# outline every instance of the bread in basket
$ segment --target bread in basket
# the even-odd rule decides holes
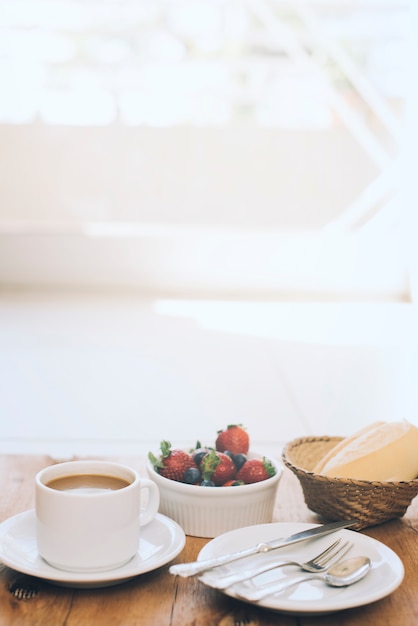
[[[344,478],[335,478],[316,473],[312,470],[328,452],[343,439],[339,437],[323,437],[305,437],[292,440],[285,447],[282,454],[283,462],[299,479],[307,506],[313,511],[325,518],[331,520],[358,519],[358,524],[353,528],[357,530],[403,516],[412,500],[418,493],[418,478],[406,481],[373,481]]]

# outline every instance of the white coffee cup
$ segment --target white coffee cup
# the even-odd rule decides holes
[[[88,572],[110,570],[121,566],[129,561],[139,550],[140,527],[152,521],[157,514],[160,501],[158,487],[150,480],[141,478],[134,469],[120,464],[105,461],[81,460],[61,463],[47,467],[36,474],[35,483],[36,534],[38,551],[41,557],[54,567],[69,571]],[[146,506],[141,508],[141,491],[148,490],[148,500]]]

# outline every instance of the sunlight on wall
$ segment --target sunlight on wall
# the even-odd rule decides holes
[[[406,303],[402,306],[395,304],[390,305],[370,304],[363,306],[356,304],[306,302],[302,303],[288,302],[243,302],[183,300],[157,300],[155,306],[156,314],[193,320],[201,328],[240,335],[267,338],[310,345],[343,346],[388,346],[405,347],[418,345],[418,331],[415,309]]]
[[[268,285],[274,272],[294,281],[295,291],[308,275],[330,270],[324,281],[332,288],[352,272],[368,277],[387,235],[398,237],[404,209],[399,199],[399,137],[403,130],[405,97],[414,67],[407,63],[406,36],[409,2],[344,2],[308,0],[296,3],[268,0],[224,1],[193,0],[91,1],[4,0],[1,4],[0,78],[4,95],[0,102],[0,228],[8,253],[6,279],[34,285],[32,269],[47,270],[47,282],[57,268],[63,269],[62,283],[57,271],[53,278],[63,285],[83,255],[86,262],[104,259],[97,278],[117,276],[106,269],[113,258],[122,258],[122,285],[142,271],[149,281],[171,258],[172,237],[159,238],[158,254],[148,253],[155,239],[135,230],[136,225],[184,229],[179,238],[192,243],[178,254],[174,268],[194,272],[194,261],[205,276],[223,278],[222,266],[235,272],[231,253],[213,254],[217,241],[198,251],[193,228],[214,228],[251,231],[289,235],[271,264],[269,255],[263,277],[257,270],[249,278]],[[383,276],[385,294],[393,292],[393,275],[397,275],[396,295],[405,294],[404,257],[397,242],[387,250],[392,267],[384,263],[374,278],[379,289]],[[364,233],[372,253],[365,266],[338,254],[338,235]],[[330,257],[301,249],[305,231],[316,231],[324,238],[324,250],[335,237]],[[107,224],[107,234],[98,242],[90,224]],[[238,283],[248,264],[239,250]],[[37,235],[50,237],[39,257]],[[131,239],[125,246],[118,228],[123,224]],[[281,250],[295,246],[292,256],[280,256]],[[332,272],[334,263],[340,266],[340,273]],[[205,282],[195,275],[196,285]],[[165,281],[173,275],[171,266]]]
[[[123,124],[163,127],[183,123],[214,126],[246,122],[252,119],[261,126],[288,128],[328,128],[336,122],[330,110],[327,81],[331,80],[350,101],[351,106],[359,107],[349,83],[336,65],[328,59],[306,26],[297,4],[292,10],[282,2],[226,2],[145,0],[125,3],[33,0],[6,1],[0,7],[2,25],[0,76],[4,95],[0,104],[0,122],[14,124],[42,123],[89,126],[105,125],[117,121]],[[338,9],[330,0],[319,9],[310,2],[300,3],[303,10],[312,5],[318,13],[327,38],[341,40],[382,93],[394,100],[402,98],[408,78],[404,64],[404,33],[407,10],[403,4],[394,3],[381,12],[367,2],[360,6],[346,4]]]

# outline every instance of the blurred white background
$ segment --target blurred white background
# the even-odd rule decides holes
[[[414,165],[417,161],[417,7],[411,1],[157,0],[1,0],[0,5],[0,379],[2,404],[1,451],[49,451],[62,454],[147,450],[164,438],[192,445],[197,437],[210,443],[216,431],[231,422],[245,423],[256,445],[278,450],[284,440],[306,434],[347,434],[369,422],[405,418],[417,423],[417,253],[415,244],[417,193]]]

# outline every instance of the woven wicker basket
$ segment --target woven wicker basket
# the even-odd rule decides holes
[[[306,504],[313,511],[327,519],[333,520],[354,519],[358,520],[358,524],[353,528],[357,530],[403,516],[412,500],[418,493],[418,478],[411,481],[387,482],[379,482],[327,477],[319,474],[313,473],[312,469],[323,456],[343,438],[337,437],[310,437],[296,439],[290,442],[285,446],[282,456],[284,464],[297,476],[301,484]]]

